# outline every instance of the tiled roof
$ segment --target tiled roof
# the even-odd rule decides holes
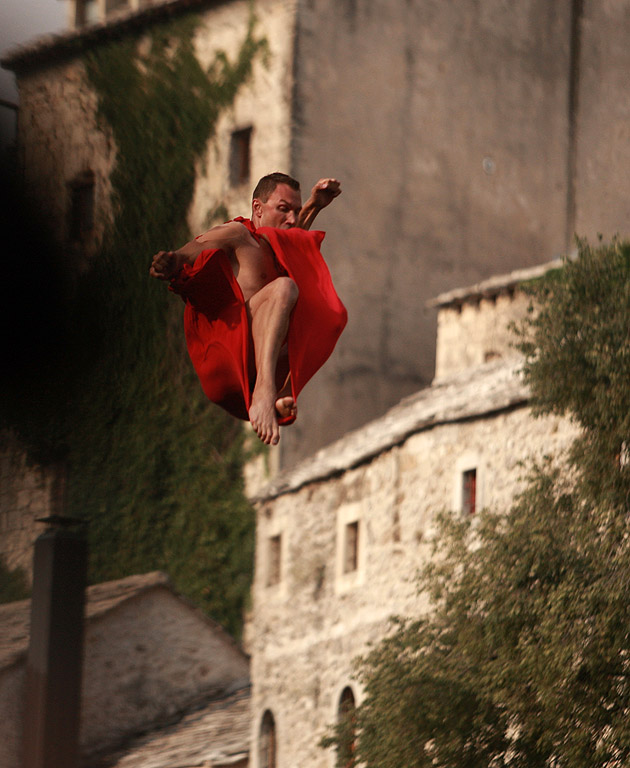
[[[249,752],[250,724],[250,690],[249,685],[212,701],[184,716],[179,722],[136,738],[114,753],[84,762],[84,768],[197,768],[208,766],[227,766],[241,763],[247,759]]]
[[[149,590],[160,588],[172,589],[168,576],[162,572],[158,571],[140,575],[135,575],[113,581],[97,584],[87,588],[85,614],[88,621],[109,612],[117,606]],[[18,661],[27,652],[29,636],[31,600],[25,600],[16,602],[0,605],[0,670]],[[208,619],[214,628],[224,632],[220,626]],[[225,632],[226,639],[234,642],[231,637]]]
[[[337,475],[372,459],[381,453],[403,442],[413,434],[442,424],[453,423],[478,417],[526,404],[529,398],[528,390],[518,372],[523,362],[515,359],[494,361],[449,377],[434,381],[432,385],[404,399],[382,416],[355,430],[303,461],[294,468],[281,473],[251,501],[262,501],[295,491],[307,484]]]
[[[520,284],[541,277],[549,271],[562,267],[563,261],[555,260],[544,264],[518,270],[502,275],[497,275],[468,287],[459,288],[443,293],[427,302],[427,306],[440,308],[450,306],[459,306],[468,301],[476,301],[482,298],[490,298],[514,289]]]

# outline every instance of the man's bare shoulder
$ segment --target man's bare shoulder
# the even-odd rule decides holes
[[[199,243],[208,243],[217,248],[224,247],[229,247],[234,248],[246,241],[250,237],[247,228],[241,223],[236,221],[232,221],[223,224],[217,225],[196,237],[195,240]]]

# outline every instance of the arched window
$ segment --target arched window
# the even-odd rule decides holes
[[[263,716],[260,729],[259,748],[259,768],[276,768],[276,736],[275,721],[273,715],[270,710],[266,710]]]
[[[351,688],[348,686],[343,689],[340,697],[338,709],[339,744],[337,758],[337,765],[341,768],[352,768],[354,765],[354,758],[356,742],[356,707],[354,695]]]

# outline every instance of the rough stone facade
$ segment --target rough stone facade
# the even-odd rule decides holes
[[[559,418],[533,419],[527,404],[528,393],[518,374],[519,362],[505,343],[505,323],[522,312],[522,299],[517,293],[513,306],[500,301],[478,304],[478,286],[457,295],[462,323],[458,340],[459,350],[487,328],[495,327],[493,348],[498,358],[454,373],[446,368],[432,386],[408,397],[382,417],[353,432],[286,473],[281,473],[265,490],[257,492],[257,538],[252,620],[247,632],[252,662],[252,766],[259,766],[257,749],[264,713],[271,710],[276,725],[277,765],[281,768],[298,765],[308,768],[332,768],[335,756],[317,746],[329,726],[336,721],[342,691],[349,686],[358,702],[362,692],[353,679],[353,660],[387,632],[391,615],[416,615],[428,606],[416,592],[415,574],[429,556],[436,512],[444,510],[465,515],[464,476],[474,470],[476,483],[475,512],[484,507],[506,513],[525,478],[527,462],[562,452],[575,434],[575,426]],[[438,337],[438,360],[442,344],[451,345],[453,316],[437,325],[447,333]],[[454,296],[439,299],[448,317]],[[497,291],[510,283],[510,276],[494,283]]]
[[[42,525],[37,523],[37,519],[46,517],[58,511],[55,506],[60,477],[57,467],[46,468],[28,463],[27,457],[16,438],[5,430],[0,433],[0,557],[9,570],[21,568],[30,581],[32,574],[33,542],[43,531]]]
[[[525,319],[532,301],[522,289],[522,283],[536,279],[552,269],[561,267],[562,262],[558,260],[536,267],[518,270],[503,276],[495,276],[468,288],[447,291],[427,304],[438,309],[438,319],[435,381],[462,371],[469,370],[489,361],[501,359],[506,360],[514,359],[519,355],[514,346],[516,339],[512,327]]]
[[[47,216],[47,222],[59,243],[68,243],[69,237],[71,199],[73,186],[87,174],[92,177],[94,186],[94,229],[90,243],[80,249],[68,247],[66,253],[75,260],[77,269],[87,269],[90,257],[95,254],[111,212],[110,193],[110,175],[115,157],[115,149],[111,138],[97,123],[97,98],[86,82],[84,66],[81,60],[72,59],[61,61],[44,70],[33,71],[29,76],[20,79],[20,107],[19,130],[20,165],[27,190]]]

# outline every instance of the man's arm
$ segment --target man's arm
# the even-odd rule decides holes
[[[193,265],[201,252],[212,249],[223,249],[231,256],[238,241],[242,236],[243,226],[237,222],[229,222],[229,223],[216,226],[205,232],[175,251],[159,251],[153,258],[149,273],[153,277],[163,280],[171,280],[185,264]]]
[[[340,184],[338,180],[329,178],[319,180],[312,190],[309,198],[302,208],[300,212],[296,226],[306,230],[310,229],[313,222],[320,211],[331,203],[334,198],[341,194]]]

